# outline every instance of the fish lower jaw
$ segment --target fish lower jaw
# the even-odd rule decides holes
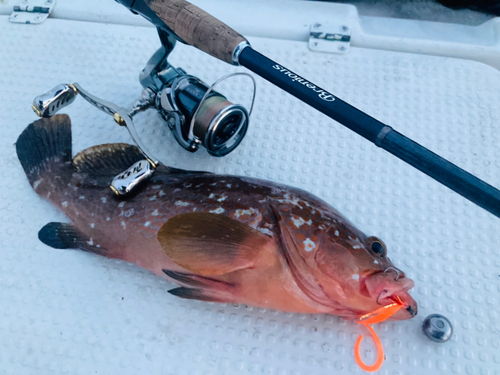
[[[398,292],[383,297],[377,300],[377,306],[386,306],[395,303],[402,304],[404,307],[388,320],[405,320],[410,319],[416,316],[418,312],[418,307],[416,302],[409,294],[406,290]]]

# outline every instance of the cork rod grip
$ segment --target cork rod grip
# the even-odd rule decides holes
[[[233,52],[240,43],[246,41],[244,37],[222,22],[194,5],[184,0],[151,0],[146,3],[168,27],[169,26],[173,32],[185,42],[227,63],[233,64]]]

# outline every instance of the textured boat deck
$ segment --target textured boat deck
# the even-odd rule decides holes
[[[363,373],[354,362],[353,347],[358,334],[364,333],[359,325],[334,316],[290,314],[242,306],[179,300],[166,292],[172,285],[131,264],[73,251],[58,251],[39,243],[36,232],[49,221],[67,221],[66,217],[32,191],[16,157],[14,143],[25,126],[36,118],[30,107],[34,97],[61,83],[77,82],[96,95],[126,107],[141,93],[137,75],[158,45],[154,29],[50,19],[38,27],[10,24],[4,15],[0,19],[0,102],[2,106],[0,157],[2,166],[0,192],[0,374],[9,374],[231,374],[322,375]],[[388,244],[390,259],[416,281],[412,294],[419,304],[419,315],[411,321],[383,323],[376,327],[385,348],[386,360],[380,374],[447,374],[492,375],[500,373],[500,220],[491,215],[258,77],[258,89],[255,110],[247,137],[237,151],[222,159],[211,158],[204,151],[193,154],[183,151],[154,111],[136,117],[142,139],[166,164],[183,168],[261,177],[306,189],[328,201],[367,234],[378,235]],[[464,60],[353,48],[346,56],[312,53],[303,42],[252,38],[255,48],[488,182],[500,188],[500,72],[481,63]],[[73,120],[74,152],[99,143],[130,142],[127,131],[116,126],[112,119],[79,98],[65,110]],[[170,61],[209,83],[237,69],[224,64],[192,48],[178,45]],[[422,321],[430,313],[440,313],[451,319],[455,330],[452,340],[444,345],[431,342],[421,332]],[[251,87],[242,80],[222,85],[221,91],[237,97],[247,97]],[[361,351],[366,362],[375,359],[370,344]]]

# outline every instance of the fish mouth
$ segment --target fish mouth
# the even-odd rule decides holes
[[[397,279],[386,273],[381,272],[372,275],[365,280],[365,289],[370,299],[374,300],[377,305],[384,306],[395,303],[401,304],[404,307],[398,311],[390,320],[403,320],[410,319],[417,315],[418,311],[418,307],[416,302],[408,292],[414,286],[414,282],[410,279],[405,277],[401,277],[401,272]]]

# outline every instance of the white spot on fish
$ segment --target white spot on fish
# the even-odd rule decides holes
[[[307,239],[303,241],[303,242],[305,249],[305,251],[309,252],[315,249],[316,248],[316,244],[309,238],[305,238]]]
[[[153,185],[152,188],[155,189],[160,189],[161,187],[161,185]]]
[[[102,203],[106,203],[107,200],[106,197],[101,197],[101,199]]]
[[[247,215],[251,215],[257,212],[254,208],[250,208],[248,209],[239,209],[235,211],[235,216],[236,218],[240,218],[242,216]]]
[[[123,222],[122,220],[121,225],[123,228],[124,229],[126,229],[126,224],[124,220]]]
[[[149,227],[151,223],[148,221],[144,224],[144,226]]]
[[[68,202],[66,201],[65,201],[61,203],[63,207],[67,207],[68,206]]]
[[[126,202],[122,202],[117,206],[120,207],[124,207],[125,203]]]
[[[190,204],[190,203],[182,201],[178,200],[180,201],[176,201],[175,204],[177,206],[189,206]],[[156,210],[155,210],[156,212],[158,211]]]
[[[95,223],[91,223],[90,226],[92,228],[96,227],[95,226]]]
[[[164,190],[160,190],[159,195],[161,197],[166,195],[167,194],[162,191]]]
[[[376,260],[374,260],[374,264],[378,264],[380,263]]]
[[[157,198],[158,197],[154,196],[150,198],[150,201],[153,201],[157,199]]]
[[[129,217],[133,215],[134,213],[134,209],[132,208],[130,209],[126,211],[125,210],[124,216],[128,218]]]
[[[356,245],[352,247],[354,248],[352,249],[359,249],[362,247],[358,245]]]
[[[353,274],[352,277],[353,280],[359,280],[359,275],[357,274]]]
[[[106,221],[110,221],[111,220],[108,216],[106,220]]]
[[[158,216],[158,210],[156,209],[152,212],[152,216]]]
[[[185,189],[186,188],[189,188],[193,185],[190,183],[188,184],[184,184]]]
[[[37,190],[36,189],[39,185],[41,181],[41,179],[36,180],[33,184],[33,189]]]
[[[299,199],[295,197],[292,197],[290,194],[286,193],[283,198],[278,200],[281,203],[289,203],[296,206],[299,206]]]
[[[214,210],[208,211],[211,213],[220,214],[226,211],[221,207],[218,208]]]
[[[204,184],[202,183],[200,184],[195,186],[195,188],[198,188],[202,186]]]
[[[177,188],[173,190],[173,193],[176,193],[181,191],[181,189],[179,188]]]
[[[214,199],[215,198],[215,194],[211,193],[209,197],[209,199]]]
[[[217,182],[213,182],[215,183],[210,184],[210,186],[216,186],[217,184]]]
[[[98,248],[100,248],[100,245],[98,244],[95,246]]]
[[[231,188],[233,186],[230,184],[225,185],[229,188]]]
[[[87,241],[88,244],[92,246],[93,244],[93,240],[91,237],[89,241]]]
[[[257,230],[265,234],[272,236],[273,234],[274,233],[267,228],[257,228]]]
[[[338,237],[339,235],[339,231],[337,229],[334,234],[336,234],[334,235]]]
[[[311,225],[312,224],[312,220],[310,219],[307,221],[306,221],[301,217],[294,217],[291,219],[294,225],[298,228],[302,225],[305,224]]]
[[[84,200],[85,200],[85,196],[80,196],[79,199]]]
[[[228,197],[223,195],[218,199],[216,200],[219,202],[221,202],[226,200],[227,198]]]

